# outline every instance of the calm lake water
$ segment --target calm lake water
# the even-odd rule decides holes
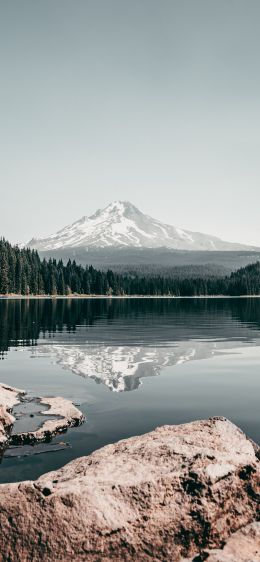
[[[260,377],[260,299],[138,299],[4,300],[0,300],[0,381],[27,391],[30,397],[59,395],[73,400],[85,414],[86,420],[83,425],[53,439],[53,444],[66,443],[66,447],[48,453],[48,445],[43,445],[41,452],[33,447],[18,451],[20,456],[12,458],[8,449],[0,464],[0,482],[5,482],[38,477],[41,473],[58,468],[67,462],[117,440],[149,431],[162,424],[176,424],[217,415],[225,416],[238,425],[254,440],[260,442],[259,403]]]

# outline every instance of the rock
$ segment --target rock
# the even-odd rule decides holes
[[[143,436],[131,438],[103,448],[88,456],[73,461],[59,470],[47,474],[34,481],[0,485],[0,560],[14,562],[18,559],[25,561],[96,561],[166,561],[177,562],[185,557],[190,558],[209,549],[220,549],[232,534],[252,523],[256,518],[258,504],[257,487],[259,480],[259,464],[253,444],[237,427],[222,417],[176,426],[165,426]],[[250,537],[240,531],[244,540]]]
[[[55,452],[59,452],[66,449],[71,447],[70,443],[64,442],[60,442],[56,443],[45,443],[33,444],[17,446],[9,446],[5,453],[5,458],[26,457],[41,454],[51,453]]]
[[[40,399],[40,403],[49,405],[51,407],[46,411],[40,412],[44,415],[53,416],[58,416],[57,418],[46,421],[42,426],[36,430],[12,435],[9,442],[16,445],[34,443],[50,440],[56,434],[66,431],[69,427],[76,426],[83,422],[84,417],[81,411],[74,406],[72,402],[61,397],[45,397]]]
[[[13,406],[20,403],[21,400],[25,401],[24,397],[26,393],[25,391],[0,383],[0,453],[9,444],[15,445],[32,444],[44,441],[48,441],[55,435],[66,430],[70,427],[79,425],[84,419],[82,412],[74,406],[72,402],[61,397],[48,397],[40,398],[40,403],[50,405],[49,410],[41,412],[44,415],[55,416],[55,419],[50,419],[44,422],[43,426],[34,431],[25,432],[18,434],[10,434],[16,418],[11,413]]]
[[[182,562],[201,562],[205,560],[208,562],[260,562],[260,522],[255,522],[250,524],[230,536],[222,550],[218,549],[210,550],[206,549],[194,558],[190,559],[182,560]]]
[[[12,427],[15,420],[14,416],[10,413],[14,405],[18,404],[20,401],[20,397],[25,394],[24,391],[1,383],[0,386],[0,452],[8,441],[9,433]]]

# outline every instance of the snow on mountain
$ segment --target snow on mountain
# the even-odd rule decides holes
[[[165,248],[177,250],[192,250],[196,251],[207,250],[216,250],[220,251],[233,250],[253,250],[257,248],[239,244],[226,242],[216,237],[186,230],[165,224],[149,216],[144,214],[129,202],[121,201],[115,201],[102,210],[98,210],[95,214],[89,217],[84,217],[47,238],[33,238],[27,245],[40,251],[80,248],[90,249],[109,248]]]

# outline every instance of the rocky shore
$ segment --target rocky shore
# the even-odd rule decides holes
[[[89,456],[76,459],[59,470],[41,476],[38,480],[0,485],[0,560],[12,562],[19,560],[36,562],[71,561],[160,561],[255,562],[260,561],[259,494],[259,448],[253,443],[235,426],[225,418],[214,418],[182,425],[161,427],[145,435],[128,439],[102,448]]]
[[[22,444],[36,443],[49,440],[58,433],[66,431],[70,427],[76,426],[83,422],[84,417],[81,411],[74,406],[72,402],[61,397],[44,397],[39,400],[41,404],[50,406],[47,411],[41,411],[42,415],[55,416],[57,419],[50,419],[43,423],[43,425],[34,431],[29,431],[15,434],[10,437],[11,444],[19,445]]]
[[[22,390],[0,383],[0,452],[8,445],[14,445],[33,444],[44,441],[48,441],[58,433],[65,431],[70,427],[79,425],[84,419],[82,412],[74,406],[72,402],[62,397],[42,397],[37,399],[40,404],[49,406],[47,411],[42,411],[41,414],[55,418],[46,420],[41,427],[33,431],[26,431],[19,433],[12,432],[13,427],[16,419],[12,413],[13,407],[22,401],[26,403],[26,392]]]
[[[19,403],[22,396],[26,393],[21,390],[4,384],[0,384],[0,452],[5,447],[9,439],[10,432],[12,428],[15,421],[15,417],[11,413],[14,406]]]

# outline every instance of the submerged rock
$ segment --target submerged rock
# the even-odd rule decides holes
[[[48,453],[59,452],[68,448],[71,447],[70,443],[64,442],[60,442],[56,443],[45,443],[33,444],[17,446],[9,446],[5,454],[5,458],[25,457]]]
[[[14,562],[18,559],[49,562],[59,560],[96,561],[166,561],[177,562],[182,559],[196,557],[200,561],[216,554],[204,554],[206,550],[221,549],[233,534],[255,521],[259,504],[257,488],[259,484],[259,462],[257,458],[257,447],[234,425],[223,418],[213,418],[209,420],[174,426],[165,426],[143,436],[135,437],[104,447],[90,455],[73,461],[59,470],[42,476],[37,481],[0,485],[0,560]],[[246,558],[223,558],[223,562],[239,562]],[[255,562],[260,558],[250,554],[249,559]],[[220,562],[221,558],[208,558],[212,562]],[[245,528],[238,537],[247,537]],[[253,537],[256,552],[258,537]]]

